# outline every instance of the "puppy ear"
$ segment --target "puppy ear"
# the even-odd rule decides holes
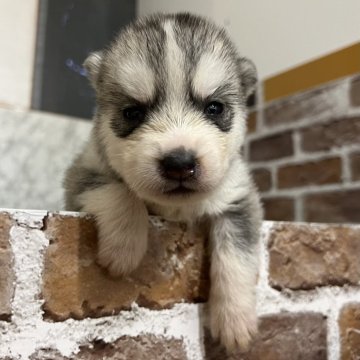
[[[238,59],[238,63],[241,85],[246,99],[248,99],[255,91],[257,80],[257,71],[255,66],[253,62],[250,60],[244,57]]]
[[[87,72],[87,75],[93,87],[95,87],[97,82],[99,72],[100,68],[103,58],[103,52],[101,51],[97,51],[99,52],[94,52],[89,55],[85,61],[83,65]]]

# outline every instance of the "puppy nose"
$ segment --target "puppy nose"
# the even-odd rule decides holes
[[[172,151],[165,156],[160,162],[161,169],[164,177],[173,180],[184,180],[189,178],[195,175],[197,162],[196,163],[196,158],[193,152],[188,151],[181,147]]]

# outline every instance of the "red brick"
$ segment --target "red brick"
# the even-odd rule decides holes
[[[276,197],[272,198],[266,198],[262,200],[264,208],[265,214],[265,220],[284,221],[293,221],[295,218],[294,199],[286,197]]]
[[[281,313],[262,317],[259,323],[259,334],[247,352],[236,352],[228,356],[224,349],[218,343],[213,341],[208,333],[205,334],[205,356],[206,360],[290,360],[294,359],[303,360],[327,360],[326,323],[326,319],[321,314],[313,313]]]
[[[341,360],[356,360],[360,359],[360,303],[353,303],[345,306],[341,311],[339,319],[339,323],[341,340]]]
[[[341,172],[342,174],[341,159],[338,157],[334,158],[330,158],[318,161],[314,161],[300,164],[290,165],[283,166],[278,169],[277,178],[278,186],[280,189],[306,186],[311,185],[321,185],[341,182]]]
[[[186,354],[182,340],[168,339],[151,335],[143,335],[134,337],[124,336],[112,343],[106,343],[102,341],[95,341],[90,345],[81,347],[79,352],[71,357],[71,360],[98,360],[102,359],[111,360],[136,360],[140,359],[155,360],[187,360]],[[32,360],[70,360],[70,358],[63,356],[57,351],[49,349],[40,349],[29,358]]]
[[[294,151],[292,137],[292,132],[286,132],[278,134],[251,141],[249,150],[250,152],[250,161],[263,161],[277,159],[287,157],[293,155]]]
[[[270,189],[272,185],[271,176],[271,172],[268,170],[263,168],[259,168],[252,171],[252,175],[256,185],[259,190],[259,191],[264,192],[270,190]]]
[[[360,264],[359,260],[360,248],[360,229],[355,227],[334,225],[281,224],[271,231],[269,242],[269,281],[272,286],[278,289],[286,288],[295,290],[304,289],[312,289],[318,286],[354,284],[360,284]]]
[[[343,82],[339,82],[337,83],[298,94],[270,103],[264,110],[264,123],[269,126],[274,126],[296,122],[315,117],[318,119],[324,119],[336,116],[342,116],[347,110],[344,104],[343,98],[348,95],[345,92],[346,87],[343,86]]]
[[[178,302],[197,302],[206,301],[209,286],[208,279],[208,263],[205,250],[205,238],[200,234],[187,231],[185,225],[165,222],[157,218],[158,225],[150,224],[149,245],[149,250],[141,265],[132,275],[125,278],[112,278],[96,264],[96,231],[94,223],[88,218],[68,217],[56,215],[48,219],[46,234],[52,241],[45,254],[45,264],[42,293],[45,301],[44,306],[46,317],[61,321],[70,317],[80,319],[87,317],[98,317],[116,313],[123,309],[129,309],[134,301],[140,306],[156,309],[167,308]]]
[[[356,223],[360,222],[360,189],[355,189],[353,190],[342,191],[324,192],[307,195],[304,199],[304,208],[305,220],[311,222],[320,222],[351,223]]]
[[[11,309],[11,302],[14,294],[15,286],[15,276],[13,268],[13,255],[9,239],[12,222],[8,214],[0,213],[0,320],[10,321],[12,312]]]
[[[253,111],[249,113],[247,121],[247,125],[248,133],[252,133],[256,131],[257,129],[257,111]]]
[[[360,77],[357,77],[352,81],[350,91],[350,102],[352,106],[360,106]]]
[[[353,116],[353,117],[338,119],[325,124],[313,125],[301,131],[301,146],[304,151],[309,151],[329,150],[332,148],[340,147],[345,145],[356,144],[360,142],[360,116]]]
[[[352,179],[353,181],[357,181],[360,180],[360,152],[355,153],[351,154],[350,158],[351,166]]]

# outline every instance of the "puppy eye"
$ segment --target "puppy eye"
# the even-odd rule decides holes
[[[222,114],[224,109],[224,105],[222,103],[215,101],[208,103],[205,108],[204,113],[211,116],[218,115]]]
[[[127,120],[139,122],[144,120],[146,114],[146,110],[144,107],[140,106],[133,106],[131,107],[125,108],[123,111],[123,115]]]

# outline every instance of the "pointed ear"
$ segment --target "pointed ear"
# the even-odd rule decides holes
[[[85,61],[83,65],[87,72],[88,79],[89,79],[93,87],[96,87],[96,85],[100,68],[102,62],[103,56],[103,52],[101,51],[97,51],[99,52],[94,52],[89,55]]]
[[[257,80],[257,71],[255,66],[253,62],[250,60],[244,57],[238,59],[238,63],[241,85],[246,99],[248,99],[255,91]]]

